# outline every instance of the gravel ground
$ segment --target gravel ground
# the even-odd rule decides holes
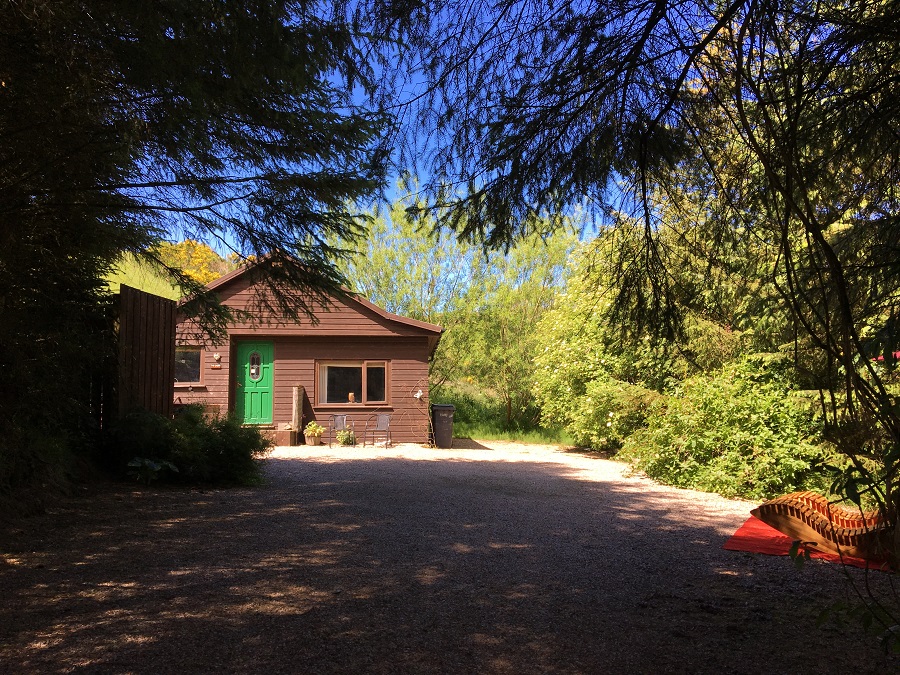
[[[819,612],[848,591],[839,566],[814,560],[798,572],[787,559],[722,550],[723,541],[746,519],[751,503],[659,486],[646,478],[626,476],[623,465],[549,447],[471,441],[450,451],[401,446],[389,449],[279,448],[266,463],[267,484],[259,488],[223,490],[136,489],[133,485],[94,485],[44,515],[0,524],[0,672],[157,673],[196,672],[377,673],[881,673],[900,671],[900,661],[884,656],[854,623],[814,625]],[[889,575],[872,574],[874,583],[887,584]]]

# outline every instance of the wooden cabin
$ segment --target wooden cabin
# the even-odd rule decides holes
[[[280,431],[293,421],[297,386],[302,407],[301,429],[312,419],[327,428],[333,415],[348,415],[361,441],[362,430],[379,412],[391,415],[392,442],[427,442],[429,434],[429,361],[441,337],[442,327],[390,313],[358,296],[333,299],[329,306],[312,303],[317,324],[304,317],[301,321],[289,321],[261,307],[250,268],[243,268],[207,284],[225,306],[252,313],[229,325],[227,343],[219,345],[204,344],[194,321],[180,316],[176,325],[175,404],[201,403],[219,414],[234,411],[245,424]]]

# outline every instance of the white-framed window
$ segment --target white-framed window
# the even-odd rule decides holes
[[[388,362],[383,360],[371,361],[325,361],[317,362],[317,404],[354,404],[367,405],[378,404],[383,405],[387,403],[389,394]]]
[[[176,347],[175,352],[175,358],[174,379],[177,384],[189,383],[197,383],[201,382],[202,369],[201,365],[202,359],[201,347],[186,346],[184,347]]]

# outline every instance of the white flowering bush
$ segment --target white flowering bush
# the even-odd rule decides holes
[[[599,450],[612,451],[618,450],[626,439],[645,425],[649,410],[662,396],[656,392],[645,388],[609,378],[594,379],[587,384],[585,395],[575,405],[571,416],[572,422],[569,432],[578,439],[579,444]]]

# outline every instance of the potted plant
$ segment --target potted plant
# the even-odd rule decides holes
[[[322,435],[326,429],[314,421],[310,421],[304,429],[304,435],[306,444],[315,446],[320,444]]]

